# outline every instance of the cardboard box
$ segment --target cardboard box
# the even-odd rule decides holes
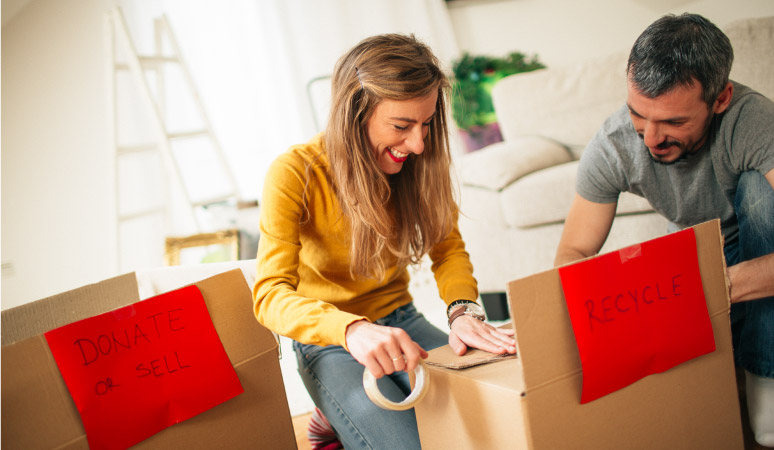
[[[507,290],[516,334],[519,357],[460,370],[430,366],[430,387],[426,397],[415,407],[423,449],[467,448],[486,449],[710,449],[727,450],[744,448],[733,358],[729,314],[730,309],[719,221],[715,220],[694,227],[701,278],[715,339],[716,350],[678,365],[664,372],[648,376],[624,388],[586,404],[581,404],[582,367],[557,268],[509,283]],[[428,361],[447,362],[460,360],[446,346],[430,352]]]
[[[139,301],[137,282],[134,273],[121,276],[2,312],[2,447],[9,449],[89,449],[80,417],[48,347],[43,332]],[[258,324],[251,312],[252,302],[250,290],[240,270],[233,270],[196,283],[202,294],[219,337],[244,389],[243,393],[199,415],[170,427],[141,442],[132,448],[171,449],[254,448],[297,449],[278,359],[278,344],[271,332]]]

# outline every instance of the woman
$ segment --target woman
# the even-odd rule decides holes
[[[385,411],[369,401],[362,386],[363,365],[380,381],[380,389],[387,398],[399,402],[411,391],[407,375],[431,349],[449,343],[459,355],[469,346],[497,353],[516,352],[512,332],[497,330],[466,311],[466,303],[474,303],[478,293],[469,258],[456,225],[458,210],[452,195],[447,128],[446,94],[450,85],[431,50],[412,36],[382,35],[365,39],[338,60],[332,79],[332,104],[327,130],[306,144],[293,147],[271,164],[263,192],[254,310],[257,319],[273,331],[293,339],[301,376],[317,407],[323,412],[347,450],[362,448],[420,448],[414,411]],[[415,310],[408,289],[408,264],[417,264],[426,253],[430,255],[441,298],[449,307],[451,334],[446,336]]]

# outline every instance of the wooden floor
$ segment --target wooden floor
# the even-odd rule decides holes
[[[296,439],[298,450],[311,450],[311,446],[307,437],[307,430],[309,422],[311,418],[312,412],[298,416],[292,418],[292,421]]]

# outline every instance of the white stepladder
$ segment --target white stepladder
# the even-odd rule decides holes
[[[181,233],[180,229],[170,225],[172,213],[179,215],[187,210],[193,227],[189,232],[200,233],[211,230],[205,219],[207,208],[236,208],[242,205],[236,180],[213,129],[205,108],[166,16],[155,19],[154,28],[155,51],[149,55],[139,55],[131,36],[125,18],[120,8],[114,8],[106,14],[106,26],[108,54],[109,122],[114,158],[116,191],[115,205],[117,230],[116,249],[119,270],[126,244],[122,244],[122,228],[147,217],[164,224],[162,233]],[[145,104],[144,113],[154,130],[149,142],[126,144],[119,141],[119,116],[123,106],[119,90],[119,76],[130,76],[141,100]],[[127,171],[121,169],[129,158],[137,158],[140,155],[153,155],[159,166],[154,168],[164,174],[161,189],[149,188],[142,176],[134,175],[133,179],[127,181]],[[127,185],[136,190],[153,189],[145,201],[127,201]],[[184,96],[186,101],[183,108],[171,106],[171,91]],[[180,129],[180,115],[194,118],[195,126]],[[163,239],[154,239],[162,248],[153,254],[163,255]],[[178,76],[172,84],[167,71]],[[136,98],[123,98],[123,103],[134,102]],[[170,177],[174,185],[167,185]]]

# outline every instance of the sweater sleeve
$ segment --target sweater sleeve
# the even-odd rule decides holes
[[[456,300],[462,299],[469,300],[476,300],[478,296],[477,282],[473,276],[473,268],[457,225],[456,216],[454,225],[447,237],[435,245],[429,253],[432,263],[431,267],[441,296],[447,306]]]
[[[325,345],[345,345],[345,332],[348,325],[364,317],[342,311],[331,303],[302,295],[298,292],[300,255],[301,250],[300,227],[305,212],[303,195],[306,184],[306,170],[304,161],[285,153],[272,164],[267,174],[262,197],[260,225],[261,234],[257,257],[257,276],[253,289],[254,313],[258,321],[268,328],[282,335],[306,344]]]

